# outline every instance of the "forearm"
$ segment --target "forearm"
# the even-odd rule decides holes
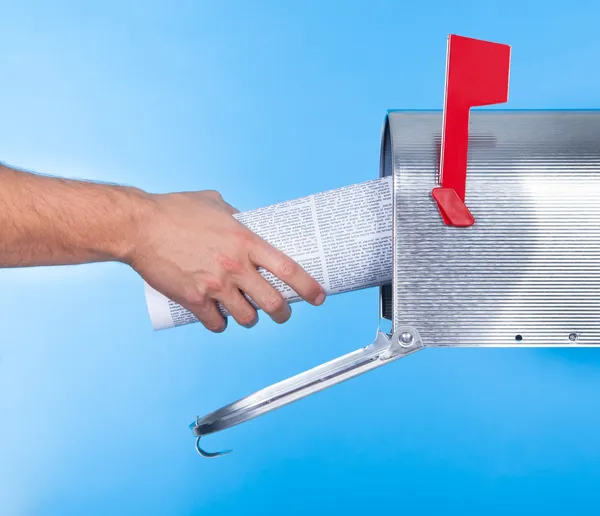
[[[146,194],[141,189],[50,177],[14,170],[0,165],[0,267],[16,267],[46,265],[63,265],[105,261],[119,261],[129,264],[149,285],[194,313],[205,326],[213,331],[222,331],[227,323],[216,306],[218,301],[239,324],[249,326],[256,322],[257,314],[244,293],[277,322],[284,322],[290,317],[290,309],[282,296],[258,271],[262,268],[269,271],[287,284],[304,299],[317,306],[325,300],[325,293],[319,283],[290,258],[253,233],[233,216],[238,210],[227,204],[216,191],[184,192],[165,194]]]
[[[130,259],[141,218],[150,206],[150,197],[139,189],[49,177],[14,170],[0,165],[0,267],[15,267],[45,265],[61,265],[114,260],[126,262]]]

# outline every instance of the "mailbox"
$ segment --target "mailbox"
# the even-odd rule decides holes
[[[385,116],[381,139],[380,176],[393,176],[393,283],[379,288],[380,320],[392,330],[377,329],[375,340],[365,347],[266,388],[196,420],[191,425],[199,454],[212,458],[224,452],[206,453],[199,445],[200,437],[234,426],[326,388],[429,347],[571,347],[600,346],[600,111],[523,110],[483,109],[470,112],[470,107],[506,101],[498,91],[487,100],[462,98],[460,108],[451,105],[453,60],[461,60],[461,45],[468,47],[458,82],[471,81],[457,95],[478,81],[468,74],[464,64],[487,45],[504,67],[507,47],[451,35],[449,39],[445,109],[438,111],[390,111]],[[508,88],[508,60],[505,67],[494,80]]]

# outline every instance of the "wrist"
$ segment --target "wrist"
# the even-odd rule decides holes
[[[118,204],[118,215],[116,225],[115,238],[110,242],[108,252],[111,258],[116,261],[131,265],[134,261],[140,246],[144,239],[143,233],[148,221],[156,211],[154,196],[138,188],[132,187],[119,187],[120,198]]]

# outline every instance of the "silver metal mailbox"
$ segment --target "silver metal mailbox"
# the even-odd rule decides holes
[[[600,346],[600,111],[528,111],[476,110],[470,115],[466,202],[476,221],[471,227],[445,226],[431,192],[438,184],[442,119],[442,111],[417,112],[395,111],[387,113],[382,134],[380,175],[393,175],[394,188],[393,253],[393,284],[380,288],[380,316],[392,322],[390,333],[379,328],[373,344],[271,386],[194,421],[191,425],[199,454],[215,457],[223,452],[205,453],[199,446],[200,437],[236,425],[426,347],[589,346]]]

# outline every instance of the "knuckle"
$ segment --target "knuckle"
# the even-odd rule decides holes
[[[279,267],[279,274],[281,278],[288,278],[288,279],[293,277],[297,274],[298,270],[298,265],[294,261],[289,258],[285,258],[281,263]]]
[[[253,241],[253,234],[249,231],[243,230],[237,232],[234,236],[236,242],[238,247],[244,249],[251,245]]]
[[[222,200],[222,196],[221,195],[218,191],[214,190],[207,190],[203,193],[209,197],[215,200]]]
[[[265,311],[269,313],[281,311],[284,307],[285,303],[284,299],[280,296],[272,296],[267,299],[264,304]]]
[[[192,284],[186,288],[183,294],[183,297],[186,302],[187,303],[194,306],[200,306],[205,304],[207,299],[206,293],[200,285],[196,284]]]
[[[227,255],[220,255],[218,258],[218,262],[224,271],[231,274],[240,274],[244,269],[242,263],[237,259]]]
[[[209,277],[203,279],[204,287],[207,293],[213,295],[222,292],[225,288],[225,283],[222,279],[215,277]]]

